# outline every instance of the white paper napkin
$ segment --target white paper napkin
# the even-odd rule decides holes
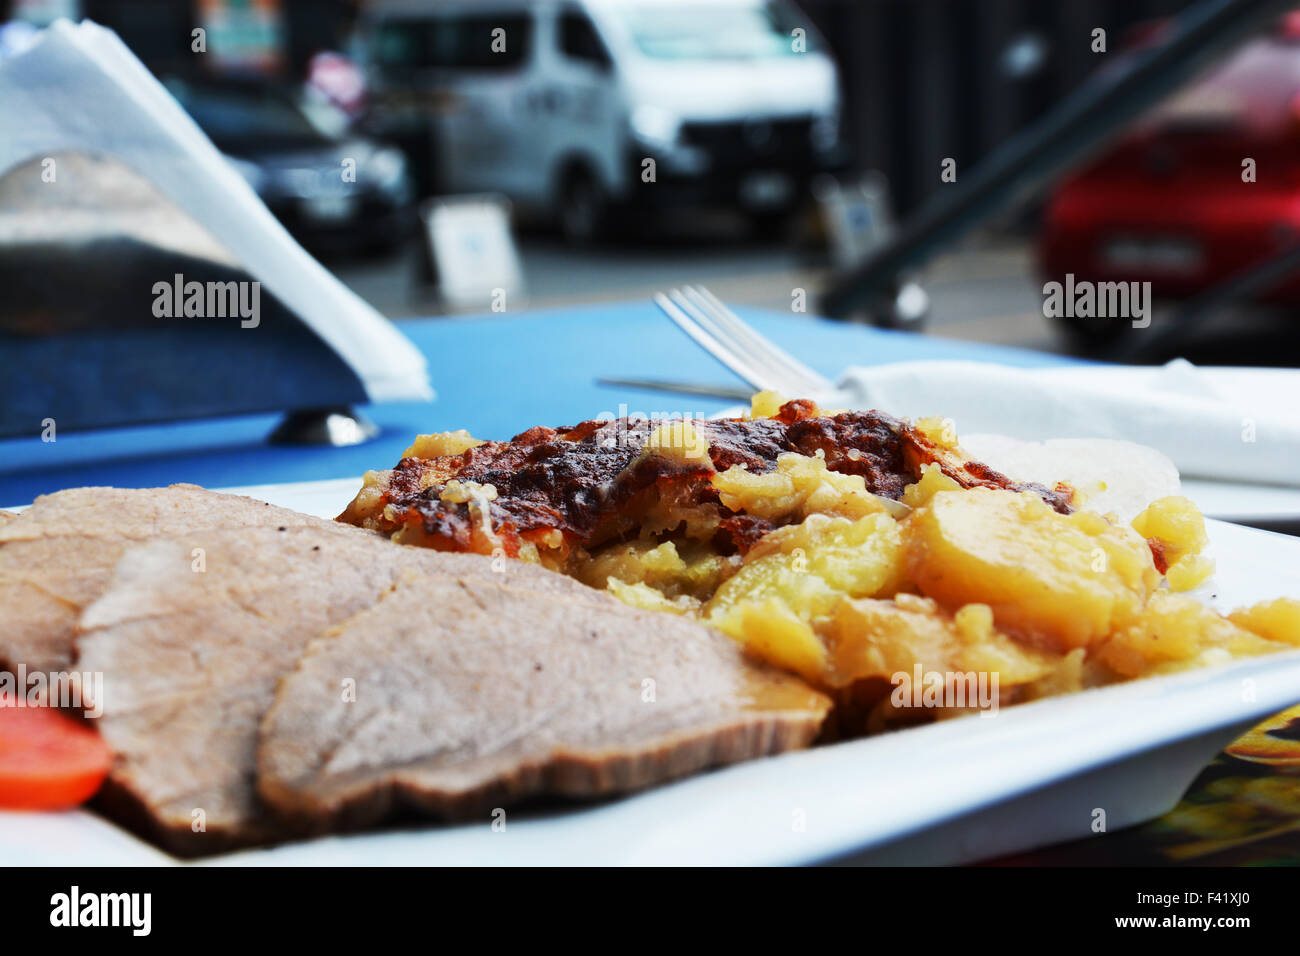
[[[1073,366],[1039,369],[1020,369],[986,363],[958,361],[924,361],[848,369],[839,383],[843,400],[855,407],[872,407],[911,418],[938,415],[953,419],[957,433],[995,433],[1032,441],[1062,438],[1101,438],[1134,441],[1165,453],[1185,476],[1300,487],[1300,372],[1280,369],[1202,369],[1180,360],[1161,367],[1115,366]]]
[[[424,357],[393,325],[310,256],[289,235],[252,190],[178,104],[112,31],[87,21],[77,24],[61,19],[44,31],[33,47],[0,62],[0,175],[21,164],[63,152],[77,151],[111,155],[145,177],[224,246],[246,271],[279,299],[354,369],[372,401],[425,400],[433,398]]]

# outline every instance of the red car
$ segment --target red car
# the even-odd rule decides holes
[[[1155,299],[1188,299],[1270,258],[1300,237],[1300,13],[1292,13],[1273,33],[1247,43],[1209,74],[1144,118],[1106,153],[1056,187],[1047,204],[1039,254],[1044,279],[1063,281],[1068,273],[1078,282],[1149,281]],[[1261,297],[1272,302],[1300,303],[1299,273],[1282,280]],[[1062,318],[1075,331],[1098,337],[1123,326]],[[1157,39],[1153,30],[1144,41]]]

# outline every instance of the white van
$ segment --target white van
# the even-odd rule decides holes
[[[552,212],[566,234],[576,240],[589,240],[621,218],[677,205],[730,205],[766,225],[777,225],[801,203],[812,175],[842,163],[837,75],[823,41],[793,5],[783,0],[531,0],[378,0],[363,17],[360,39],[378,115],[430,118],[439,191],[451,193],[500,192],[521,206]]]

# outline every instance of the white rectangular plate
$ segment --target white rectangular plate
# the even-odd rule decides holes
[[[208,859],[210,865],[790,864],[850,857],[856,862],[945,864],[966,862],[1091,835],[1097,809],[1104,810],[1108,831],[1148,820],[1171,808],[1198,772],[1219,750],[1255,722],[1300,701],[1299,651],[1162,678],[1138,681],[1000,710],[995,716],[966,718],[741,764],[605,803],[552,811],[508,814],[504,831],[489,825],[430,826],[321,839]],[[90,812],[0,814],[0,865],[153,865],[178,862]],[[1209,521],[1218,574],[1198,595],[1221,609],[1279,596],[1300,597],[1300,539]],[[329,518],[341,511],[360,484],[349,480],[228,489]]]

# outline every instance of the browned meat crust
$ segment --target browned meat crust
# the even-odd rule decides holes
[[[775,469],[778,456],[792,451],[809,456],[822,453],[830,470],[862,476],[868,491],[896,500],[919,477],[922,466],[933,462],[964,487],[982,486],[1034,491],[1060,512],[1072,510],[1070,489],[1016,483],[982,463],[966,461],[950,450],[936,445],[909,423],[874,410],[819,416],[810,401],[788,402],[775,418],[695,421],[691,424],[709,445],[709,462],[692,467],[641,452],[658,423],[641,420],[589,421],[567,428],[534,427],[507,442],[490,441],[457,455],[428,459],[406,457],[382,478],[382,506],[364,513],[355,501],[339,519],[391,533],[405,527],[417,532],[410,540],[444,550],[475,550],[475,518],[468,503],[440,500],[449,479],[494,486],[497,496],[487,506],[493,529],[507,555],[516,556],[524,541],[558,530],[568,543],[589,548],[636,529],[649,494],[670,498],[680,506],[708,505],[719,515],[715,545],[724,553],[745,552],[772,525],[724,507],[710,483],[710,474],[738,465],[758,474]]]

